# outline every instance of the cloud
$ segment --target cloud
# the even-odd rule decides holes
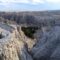
[[[56,4],[60,3],[60,0],[32,0],[32,3],[39,3],[37,4],[46,3],[52,4],[50,3],[55,4]]]
[[[44,3],[44,0],[32,0],[32,3],[38,4],[41,3],[39,4]]]
[[[26,3],[33,4],[44,3],[44,0],[0,0],[1,3],[0,4],[3,3],[1,4],[5,3],[3,4],[14,3]]]
[[[6,5],[4,6],[8,5],[18,3],[30,4],[35,5],[39,4],[43,4],[47,2],[48,3],[54,3],[52,4],[60,3],[60,0],[0,0],[0,5]]]
[[[0,10],[5,10],[3,11],[7,10],[8,11],[9,10],[10,11],[14,10],[13,11],[17,10],[15,11],[20,10],[27,10],[25,9],[29,10],[33,10],[46,9],[54,9],[59,8],[60,2],[60,0],[0,0]]]
[[[9,7],[14,4],[19,3],[27,3],[25,4],[29,3],[29,0],[0,0],[0,5],[7,7]]]
[[[46,2],[56,4],[56,3],[60,3],[60,0],[46,0]]]
[[[30,1],[28,0],[0,0],[0,2],[5,3],[28,3]]]
[[[32,0],[31,3],[31,4],[36,5],[40,4],[44,4],[44,0]]]

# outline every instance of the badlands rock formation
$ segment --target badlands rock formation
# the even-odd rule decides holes
[[[34,47],[32,48],[32,52],[31,50],[34,60],[60,60],[60,26],[55,26],[53,27],[52,27],[48,29],[48,27],[46,28],[47,27],[43,27],[41,32],[39,32],[41,33],[37,32],[38,40]]]
[[[32,60],[32,58],[28,53],[28,48],[27,50],[28,46],[32,45],[30,44],[29,43],[27,47],[27,42],[29,41],[24,42],[23,38],[24,40],[24,36],[21,30],[20,33],[22,34],[19,34],[18,30],[17,32],[17,27],[13,25],[10,26],[5,24],[0,23],[0,33],[1,31],[3,36],[4,34],[4,37],[0,39],[0,60]],[[33,43],[32,41],[31,43]],[[23,35],[23,36],[22,37],[22,35]]]
[[[23,31],[21,30],[21,26],[12,25],[8,25],[3,23],[0,23],[0,32],[3,36],[0,40],[0,60],[60,60],[60,26],[46,27],[42,27],[41,29],[37,30],[38,31],[34,34],[35,38],[36,39],[31,39],[26,36],[25,35]]]

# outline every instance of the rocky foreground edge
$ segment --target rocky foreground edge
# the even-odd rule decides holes
[[[51,27],[47,28],[49,27],[44,27],[39,30],[38,29],[36,33],[35,34],[35,38],[37,39],[31,39],[25,36],[21,29],[21,26],[19,26],[19,30],[18,30],[16,25],[8,25],[0,23],[0,33],[1,31],[3,36],[4,34],[4,37],[0,39],[0,60],[60,60],[60,26],[55,26]]]

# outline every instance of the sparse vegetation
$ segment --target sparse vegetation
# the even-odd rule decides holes
[[[23,27],[21,28],[25,35],[30,38],[34,39],[34,34],[38,28],[39,27]]]
[[[0,33],[0,39],[4,38],[3,37],[2,33]]]

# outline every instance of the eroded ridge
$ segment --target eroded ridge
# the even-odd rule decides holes
[[[21,27],[20,27],[18,32],[17,27],[16,25],[10,25],[2,24],[1,22],[0,27],[0,31],[2,35],[3,37],[4,35],[4,37],[0,39],[0,60],[33,60],[31,56],[28,52],[28,46],[29,48],[32,43],[31,41],[32,40],[28,38],[29,40],[25,40],[24,42],[25,37],[27,39],[27,38],[24,34],[21,30]],[[29,45],[28,43],[29,41]],[[5,29],[5,27],[6,27],[6,28]],[[19,31],[20,31],[20,32],[19,33]],[[25,43],[25,41],[26,41],[26,42]],[[31,42],[31,43],[30,43],[30,42]]]
[[[7,42],[10,38],[11,40],[13,30],[14,28],[8,25],[1,23],[0,24],[0,37],[1,35],[0,43],[4,43]]]

